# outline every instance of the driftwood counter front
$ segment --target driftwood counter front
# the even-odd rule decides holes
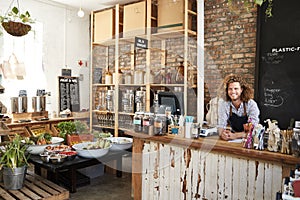
[[[210,200],[217,199],[254,199],[267,200],[276,199],[276,193],[282,190],[282,178],[289,175],[290,169],[295,169],[295,165],[300,162],[300,159],[289,155],[243,148],[241,143],[232,143],[220,140],[216,137],[212,137],[196,139],[188,139],[171,136],[150,136],[129,131],[127,134],[133,136],[134,140],[133,145],[133,180],[134,199],[139,199],[148,200],[159,199],[163,200],[170,199],[206,199]]]

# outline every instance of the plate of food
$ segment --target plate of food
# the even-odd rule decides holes
[[[47,146],[53,146],[61,144],[64,140],[63,138],[59,137],[53,137],[49,134],[45,133],[46,134],[41,134],[37,137],[26,137],[23,141],[27,147],[27,152],[29,152],[31,154],[37,155],[43,152]]]
[[[133,139],[132,138],[124,137],[113,137],[109,138],[106,138],[111,141],[112,145],[111,149],[110,150],[114,151],[125,150],[131,148],[132,146]]]
[[[71,147],[76,150],[78,156],[86,158],[99,158],[107,154],[109,150],[112,146],[110,141],[106,139],[100,138],[97,141],[93,142],[85,142],[76,144]]]

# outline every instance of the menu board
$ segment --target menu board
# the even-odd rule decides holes
[[[273,17],[267,18],[265,14],[266,5],[259,9],[258,40],[258,74],[256,82],[256,97],[261,113],[260,119],[262,123],[267,119],[277,120],[280,128],[285,129],[290,126],[290,119],[300,120],[300,94],[299,90],[300,86],[300,19],[299,11],[300,5],[300,0],[291,0],[287,1],[283,0],[273,1]]]
[[[59,105],[60,111],[67,110],[65,109],[69,109],[73,112],[77,112],[80,111],[80,104],[79,85],[79,78],[77,77],[66,77],[60,76],[59,79]]]

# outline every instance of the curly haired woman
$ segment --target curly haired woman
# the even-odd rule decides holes
[[[224,80],[224,84],[226,97],[225,100],[220,107],[218,113],[219,117],[218,118],[218,130],[220,138],[224,140],[230,140],[237,139],[245,137],[245,134],[243,125],[247,123],[250,120],[255,125],[259,123],[259,116],[260,112],[256,102],[252,98],[253,94],[252,90],[240,76],[231,74],[226,76]],[[226,128],[230,126],[230,129]]]

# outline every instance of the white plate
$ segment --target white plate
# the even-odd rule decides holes
[[[41,145],[27,145],[28,149],[27,147],[27,152],[29,152],[31,154],[38,155],[43,152],[44,152],[46,146],[55,146],[63,142],[64,140],[63,138],[57,137],[52,137],[51,142],[51,144]]]
[[[106,138],[112,142],[112,148],[109,150],[116,151],[125,150],[131,148],[132,146],[133,139],[132,138],[124,137],[112,137],[110,138]]]

